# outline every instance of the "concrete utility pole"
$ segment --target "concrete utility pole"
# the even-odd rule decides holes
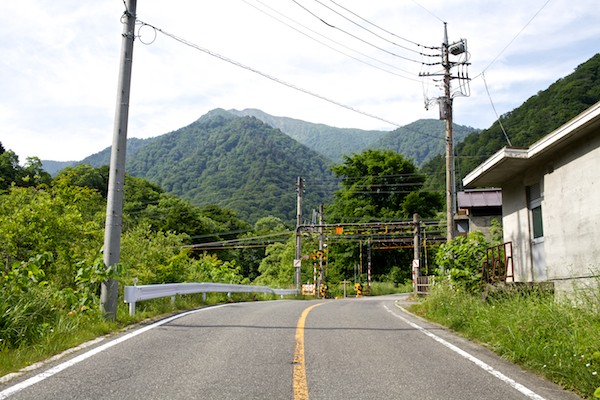
[[[298,264],[295,265],[295,279],[296,290],[300,291],[301,283],[301,270],[300,261],[302,257],[302,252],[301,235],[299,227],[302,225],[302,201],[303,185],[302,178],[298,176],[297,181],[297,215],[296,238],[296,249],[295,260]]]
[[[413,215],[414,232],[413,230],[413,288],[415,293],[419,292],[418,291],[418,284],[420,273],[420,221],[419,214],[415,213]]]
[[[320,203],[319,210],[319,255],[320,253],[319,260],[319,289],[324,282],[324,270],[323,266],[324,248],[324,230],[323,226],[324,222],[323,220],[324,214],[324,205]]]
[[[130,89],[132,65],[133,45],[135,36],[136,0],[126,0],[126,12],[123,17],[125,21],[122,36],[122,50],[119,74],[119,85],[118,89],[109,177],[103,256],[106,268],[112,267],[120,261],[120,244],[122,229],[123,192],[124,188],[125,166],[127,134]],[[106,318],[112,320],[116,319],[118,299],[118,280],[110,279],[101,284],[100,307]]]

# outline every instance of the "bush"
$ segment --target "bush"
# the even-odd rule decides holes
[[[481,232],[473,231],[466,237],[460,236],[449,242],[441,245],[436,255],[436,263],[440,267],[442,275],[448,275],[452,283],[460,285],[470,292],[475,291],[480,288],[481,276],[481,267],[486,255],[486,250],[490,245]]]

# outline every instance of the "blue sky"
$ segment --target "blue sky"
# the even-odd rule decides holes
[[[439,67],[423,67],[418,52],[437,53],[422,46],[441,46],[444,20],[447,24],[450,43],[466,38],[469,52],[470,97],[457,97],[454,102],[455,123],[486,129],[496,118],[484,85],[484,77],[498,114],[507,113],[600,51],[600,8],[595,0],[443,0],[288,0],[140,0],[137,7],[138,19],[179,37],[195,45],[284,82],[376,117],[370,117],[299,91],[177,41],[146,26],[139,29],[134,51],[129,137],[147,138],[169,132],[187,125],[214,108],[234,109],[257,108],[271,114],[342,127],[391,130],[422,118],[438,118],[437,105],[425,110],[424,103],[442,94],[432,79],[419,78],[419,73],[435,73]],[[123,1],[29,0],[0,3],[0,143],[17,153],[22,163],[31,156],[54,160],[79,160],[112,144],[122,25]],[[357,25],[378,33],[378,38]]]

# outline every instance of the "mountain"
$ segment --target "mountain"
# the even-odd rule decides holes
[[[93,154],[80,161],[69,161],[65,162],[46,160],[42,160],[43,169],[51,175],[54,176],[63,169],[70,166],[74,166],[80,164],[87,164],[97,168],[106,165],[110,165],[111,147],[107,147],[99,152]],[[144,139],[132,138],[127,139],[127,158],[129,159],[133,158],[139,149],[152,142],[155,138]]]
[[[68,167],[73,166],[80,164],[80,162],[76,161],[59,161],[45,160],[41,160],[43,169],[47,172],[52,176],[54,176],[61,170]]]
[[[418,121],[391,131],[386,131],[337,128],[321,124],[312,123],[286,117],[277,117],[255,109],[245,109],[241,111],[235,110],[228,110],[231,114],[242,116],[253,116],[267,124],[279,129],[294,139],[337,163],[342,163],[344,155],[361,152],[367,149],[391,149],[413,160],[418,167],[438,154],[443,154],[445,150],[445,125],[443,121],[427,119]],[[454,124],[454,137],[457,142],[476,130],[472,128]]]
[[[292,138],[337,163],[343,162],[343,155],[350,155],[353,153],[359,153],[368,148],[370,144],[384,137],[387,133],[386,131],[366,130],[347,128],[337,128],[322,124],[312,123],[286,117],[276,117],[255,109],[245,109],[241,111],[235,110],[229,110],[230,113],[239,116],[252,116],[275,128],[280,130]]]
[[[127,163],[127,171],[132,175],[142,177],[160,185],[163,189],[199,205],[216,204],[236,211],[241,218],[253,223],[262,216],[272,215],[289,222],[294,221],[296,214],[296,191],[297,177],[304,177],[306,189],[303,199],[304,209],[316,209],[320,203],[329,202],[331,194],[337,186],[330,170],[330,161],[279,131],[253,117],[234,117],[217,110],[204,116],[188,126],[158,137],[137,150]]]
[[[305,210],[317,209],[319,204],[329,202],[337,186],[329,167],[335,162],[341,162],[344,154],[360,153],[366,149],[386,148],[400,152],[420,162],[431,157],[432,152],[443,152],[444,125],[441,121],[423,120],[391,132],[335,128],[282,117],[274,117],[257,110],[231,111],[216,109],[209,112],[187,127],[150,139],[128,138],[126,170],[129,174],[147,179],[159,185],[165,190],[199,205],[216,204],[236,211],[240,218],[253,222],[262,216],[273,215],[289,222],[296,220],[296,184],[298,175],[305,178]],[[89,164],[95,168],[110,164],[110,147],[81,160],[64,165]],[[44,168],[60,165],[44,160]],[[456,126],[459,138],[464,127]],[[259,117],[240,116],[244,114],[254,114]],[[441,138],[435,142],[431,137]]]
[[[577,67],[573,73],[556,81],[545,90],[539,92],[530,98],[517,108],[501,116],[500,119],[512,146],[517,147],[527,147],[576,116],[600,100],[600,53]],[[480,132],[470,134],[461,143],[456,146],[458,182],[478,165],[503,147],[509,144],[497,120],[491,127]],[[437,156],[423,166],[422,171],[428,174],[432,179],[432,188],[444,188],[445,161],[443,156]]]
[[[413,160],[418,167],[438,155],[445,153],[445,121],[429,119],[422,119],[388,133],[380,139],[368,146],[373,149],[390,149],[402,154],[406,157]],[[462,141],[467,135],[479,131],[474,128],[453,124],[453,138],[455,143]]]

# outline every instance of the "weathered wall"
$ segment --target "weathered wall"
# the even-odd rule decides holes
[[[526,282],[553,281],[558,292],[564,292],[575,287],[593,287],[590,283],[599,281],[591,276],[600,274],[600,132],[569,146],[558,153],[539,161],[538,165],[503,186],[503,216],[504,240],[513,242],[513,256],[516,281]],[[532,260],[532,246],[529,210],[527,200],[526,187],[540,181],[543,185],[542,215],[544,234],[542,243],[545,265],[537,265]]]
[[[545,175],[544,224],[545,247],[549,280],[584,279],[594,274],[600,274],[600,131],[566,148],[560,155],[553,160],[553,171]]]

